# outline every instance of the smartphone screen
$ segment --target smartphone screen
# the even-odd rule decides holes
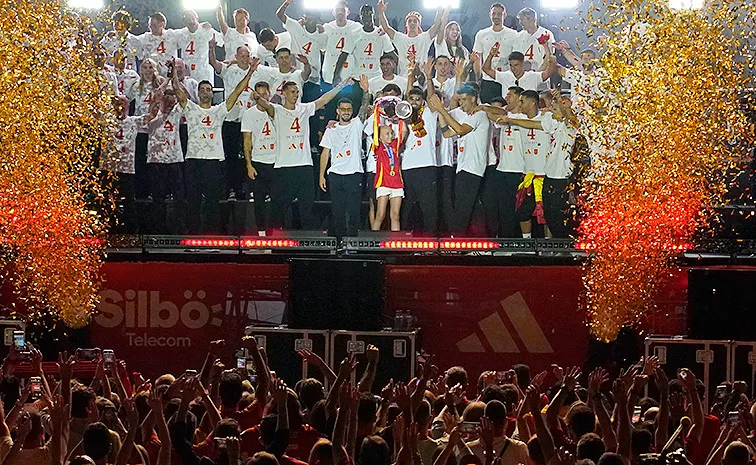
[[[632,423],[637,423],[640,421],[641,413],[641,407],[639,406],[635,406],[634,409],[632,419]]]
[[[246,369],[246,359],[242,357],[238,357],[237,360],[237,369]]]
[[[13,338],[14,344],[16,348],[25,348],[25,332],[23,331],[14,331],[13,334]]]
[[[104,362],[108,363],[112,363],[115,361],[114,352],[113,350],[109,349],[104,349],[102,353],[103,359]]]

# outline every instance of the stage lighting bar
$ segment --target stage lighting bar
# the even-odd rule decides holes
[[[559,239],[551,238],[549,239],[536,239],[536,248],[538,253],[582,253],[577,249],[575,241],[571,239]]]
[[[445,239],[440,241],[440,248],[442,252],[447,250],[458,251],[465,251],[474,250],[476,251],[498,249],[500,245],[498,241],[483,239],[465,239],[461,240],[453,239]]]
[[[499,247],[492,252],[495,255],[524,254],[536,254],[536,243],[535,239],[498,239]]]
[[[662,245],[662,249],[666,251],[683,253],[687,251],[695,249],[695,244],[688,242],[667,242]],[[589,253],[595,251],[597,247],[596,243],[591,241],[586,242],[577,242],[575,245],[575,249],[588,252]]]
[[[328,236],[287,238],[281,237],[242,237],[240,243],[242,250],[250,252],[256,251],[275,250],[300,251],[323,251],[335,253],[338,244],[335,237]]]
[[[439,242],[435,240],[408,239],[410,240],[388,240],[379,242],[379,248],[383,250],[395,250],[402,251],[406,250],[415,251],[426,251],[438,249]]]
[[[154,252],[189,253],[201,251],[218,251],[224,253],[239,253],[239,238],[232,236],[181,236],[159,235],[147,235],[143,237],[144,250],[147,252]]]

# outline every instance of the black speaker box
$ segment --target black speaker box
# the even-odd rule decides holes
[[[305,329],[319,329],[365,331],[376,331],[382,329],[381,316],[384,308],[385,292],[385,283],[384,262],[373,260],[291,259],[289,263],[289,304],[284,320],[290,328]]]
[[[756,273],[756,269],[690,269],[688,275],[688,315],[689,337],[696,339],[750,341],[756,341]]]

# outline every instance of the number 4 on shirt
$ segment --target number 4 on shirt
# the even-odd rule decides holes
[[[193,55],[195,54],[194,41],[190,41],[188,45],[185,50],[186,51],[188,55]]]
[[[271,132],[270,125],[269,127],[269,122],[265,122],[264,126],[262,129],[261,133],[266,136],[270,136]]]
[[[528,60],[532,60],[534,56],[534,50],[533,52],[534,46],[532,43],[528,48],[524,54],[524,57],[528,59]]]
[[[528,136],[531,140],[535,140],[536,138],[536,136],[535,129],[530,128],[527,134]]]
[[[303,46],[302,49],[306,55],[309,55],[311,51],[312,46],[312,42],[309,42]]]
[[[372,42],[369,42],[367,46],[364,50],[364,52],[367,56],[372,57],[373,53],[373,46]]]
[[[204,116],[206,117],[201,120],[201,123],[205,124],[207,126],[211,126],[212,124],[212,120],[210,116]]]
[[[300,126],[299,117],[295,118],[290,127],[291,130],[297,132],[295,133],[300,133],[301,128]]]
[[[155,49],[161,54],[165,54],[166,52],[166,47],[164,41],[161,41],[157,48]]]

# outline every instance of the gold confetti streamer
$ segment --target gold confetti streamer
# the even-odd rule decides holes
[[[707,227],[713,214],[709,206],[719,203],[726,188],[722,173],[742,160],[753,133],[739,106],[739,89],[746,86],[754,59],[746,52],[754,30],[754,2],[706,2],[703,10],[671,10],[663,0],[609,0],[599,8],[589,10],[587,23],[595,34],[607,35],[599,62],[598,87],[581,116],[593,151],[593,165],[582,194],[579,241],[592,251],[584,269],[585,298],[592,335],[606,341],[614,340],[622,326],[636,324],[644,313],[652,308],[656,286],[673,264],[673,258],[690,244],[696,231]]]
[[[99,276],[110,198],[99,182],[94,160],[98,146],[109,139],[111,96],[105,91],[107,84],[95,65],[93,52],[94,30],[88,18],[77,15],[58,2],[46,0],[13,0],[0,7],[0,171],[0,277],[11,279],[18,294],[32,313],[54,311],[69,326],[80,327],[86,324],[97,302],[100,280]]]

